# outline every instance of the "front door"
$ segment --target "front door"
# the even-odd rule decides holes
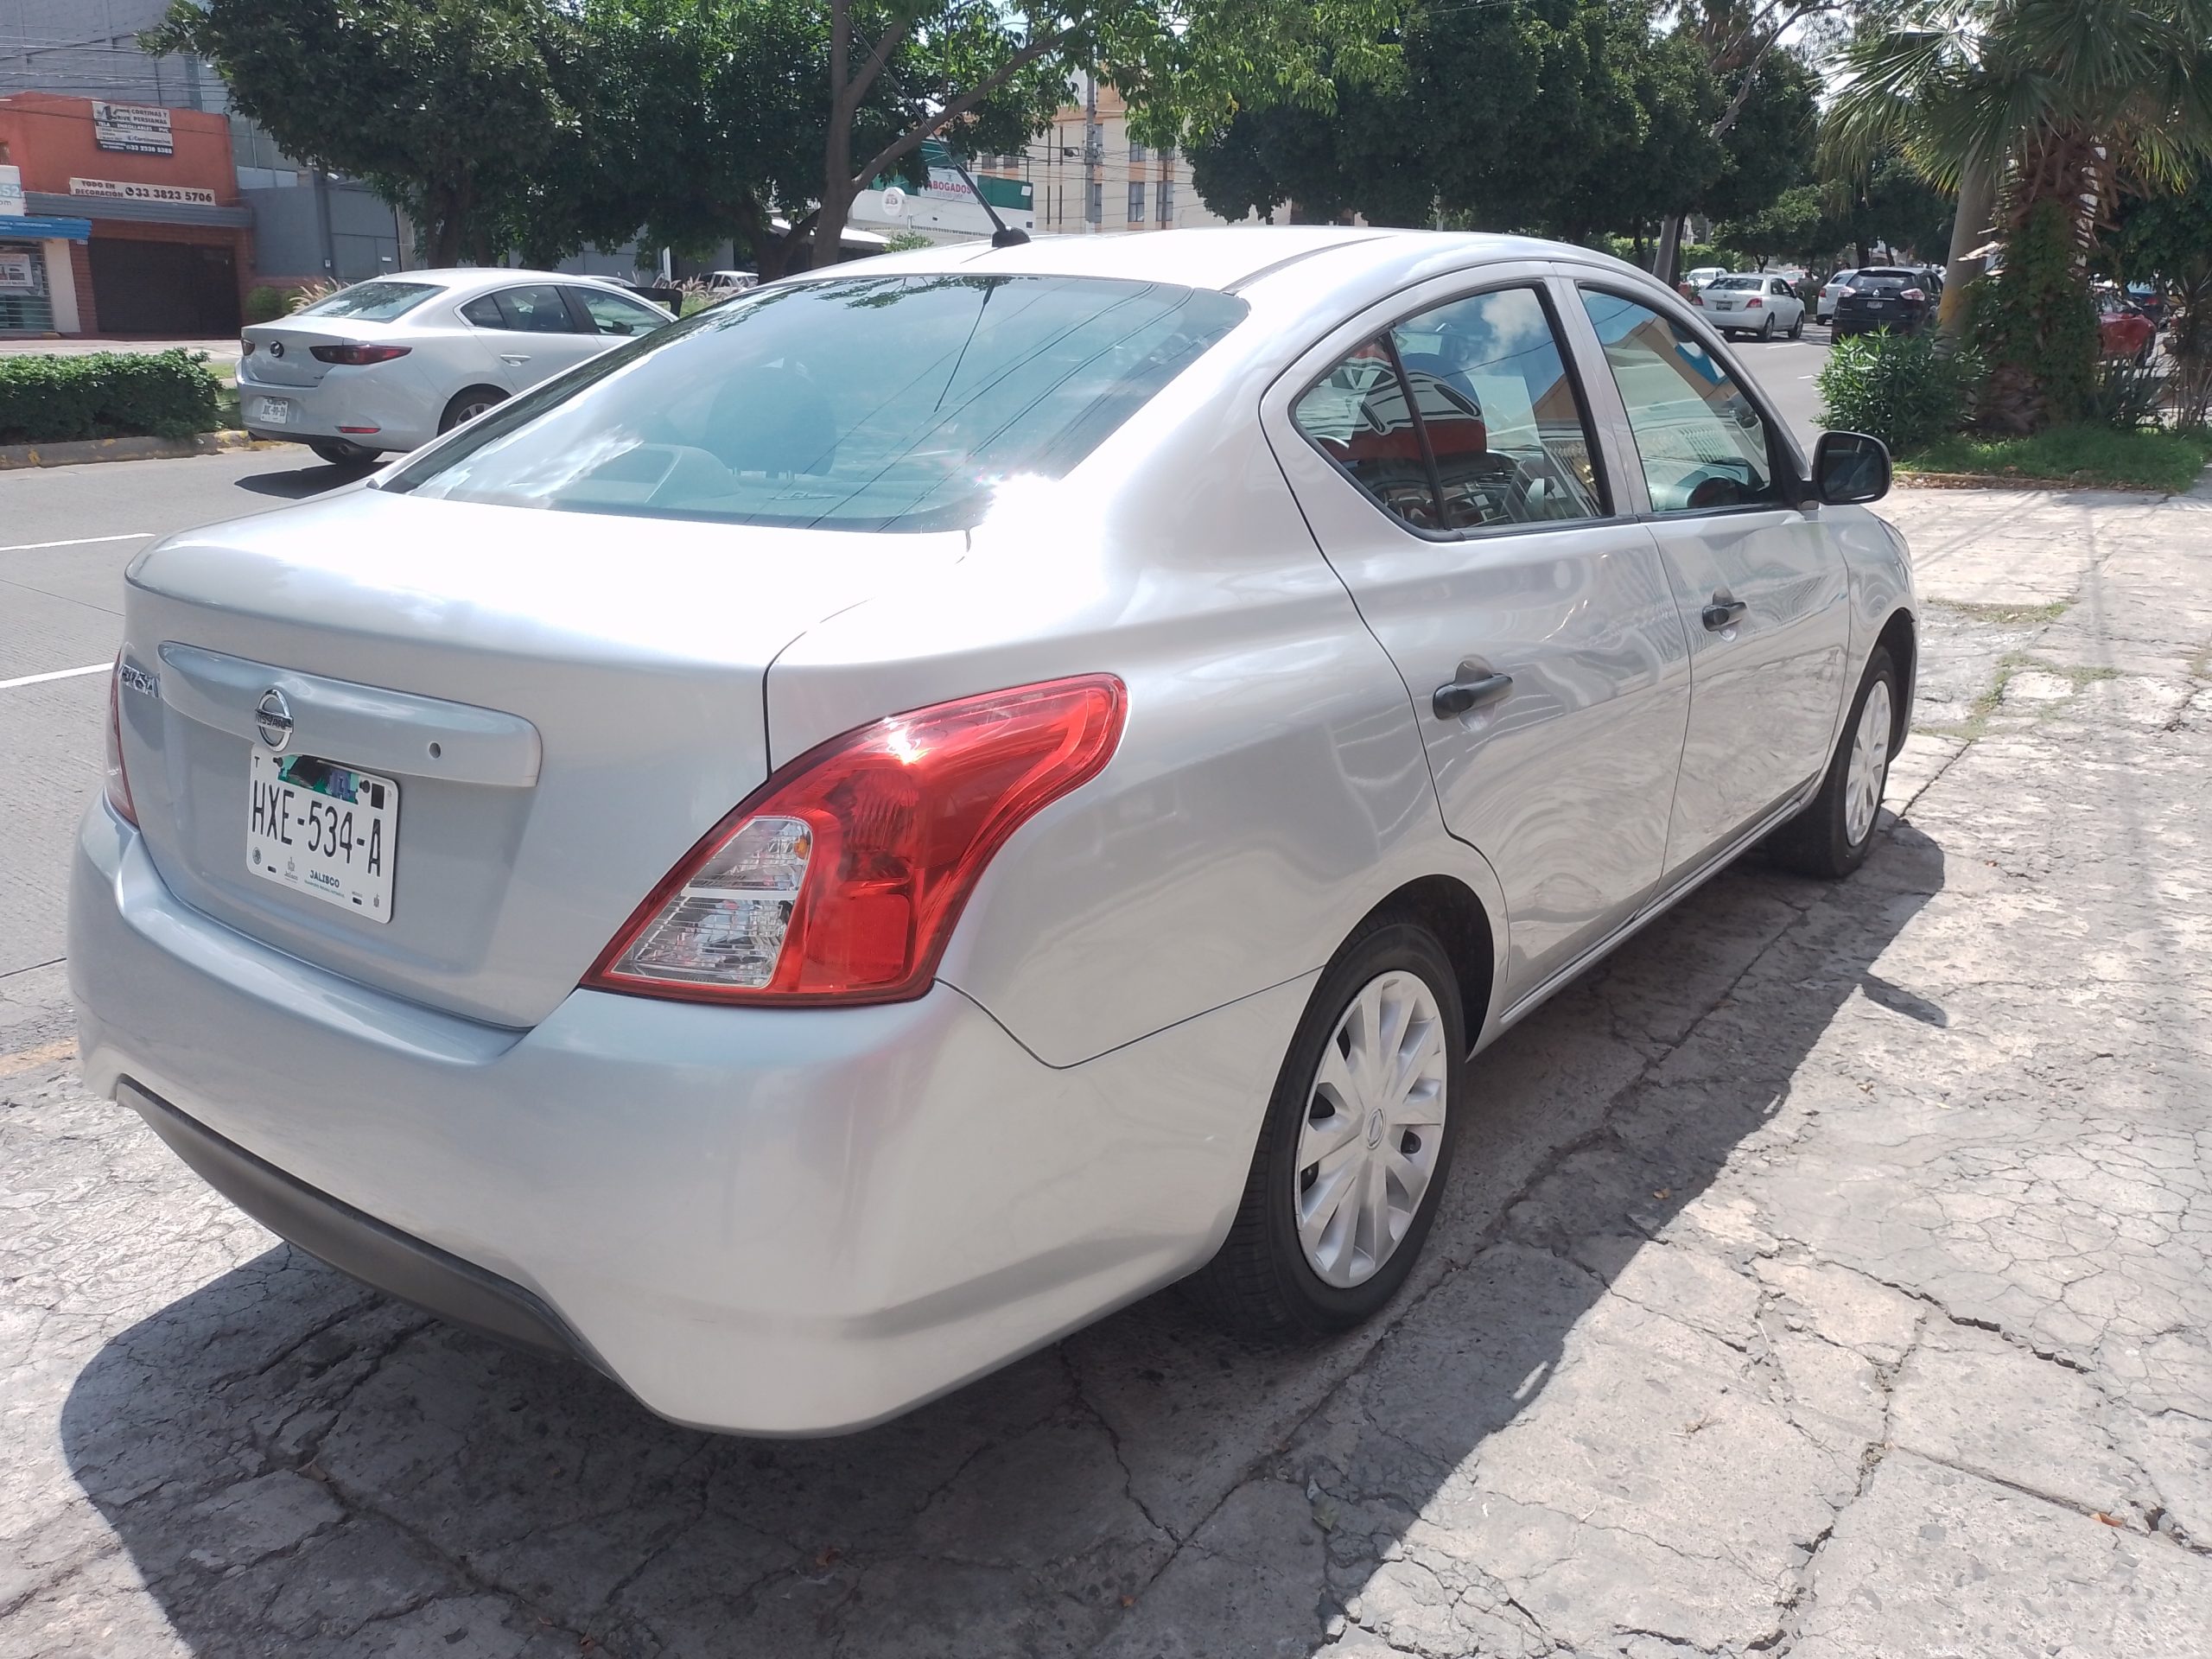
[[[1691,706],[1666,860],[1669,871],[1688,868],[1716,852],[1822,771],[1834,738],[1845,684],[1850,628],[1848,572],[1822,518],[1787,504],[1779,481],[1783,462],[1764,418],[1725,365],[1686,323],[1611,291],[1585,287],[1581,296],[1625,411],[1646,484],[1656,534],[1691,649]]]
[[[1688,709],[1687,646],[1664,571],[1649,530],[1611,506],[1541,276],[1408,304],[1405,315],[1376,317],[1357,343],[1323,349],[1267,399],[1270,438],[1317,539],[1402,676],[1415,707],[1448,829],[1484,853],[1500,879],[1508,912],[1503,971],[1509,1001],[1534,991],[1633,913],[1662,874],[1669,807]]]

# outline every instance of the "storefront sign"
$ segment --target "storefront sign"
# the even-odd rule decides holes
[[[74,196],[213,207],[219,204],[215,192],[207,188],[168,186],[97,179],[73,178],[69,181],[69,194]]]
[[[170,113],[167,108],[92,101],[92,107],[97,146],[103,150],[170,156],[174,152]]]
[[[37,292],[39,288],[36,253],[31,249],[0,248],[0,293]]]
[[[0,216],[22,216],[26,212],[26,204],[19,166],[0,164]]]

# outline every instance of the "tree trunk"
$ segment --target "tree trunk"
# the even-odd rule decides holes
[[[461,256],[462,219],[455,192],[449,188],[433,188],[428,194],[425,203],[428,220],[423,243],[429,267],[435,269],[448,269],[457,265]]]
[[[1662,220],[1660,237],[1652,268],[1654,275],[1662,282],[1672,286],[1680,280],[1679,264],[1684,215],[1673,213]]]
[[[850,0],[832,0],[830,79],[832,103],[825,145],[823,184],[815,223],[810,264],[814,269],[823,269],[839,261],[842,233],[854,191],[852,180],[851,130],[857,102],[849,70],[851,29]]]
[[[1991,233],[1995,196],[1996,168],[1988,159],[1976,158],[1963,170],[1938,313],[1943,340],[1955,345],[1962,336],[1967,319],[1966,299],[1968,284],[1986,269],[1986,259],[1970,256],[1986,243]]]

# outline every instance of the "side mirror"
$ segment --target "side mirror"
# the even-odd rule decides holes
[[[1823,432],[1816,443],[1811,464],[1811,493],[1821,502],[1837,505],[1872,502],[1887,494],[1891,480],[1891,463],[1887,448],[1878,437],[1845,430]]]

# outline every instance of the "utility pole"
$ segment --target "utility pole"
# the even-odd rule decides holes
[[[1086,233],[1096,233],[1103,230],[1103,137],[1098,118],[1098,87],[1095,73],[1085,74],[1085,121],[1083,157],[1084,171],[1084,216]]]

